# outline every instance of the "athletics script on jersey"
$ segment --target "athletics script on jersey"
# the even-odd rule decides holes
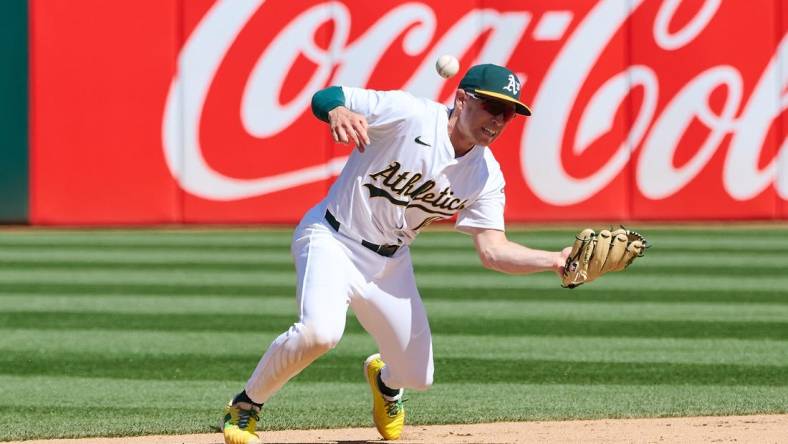
[[[172,45],[166,53],[177,57],[176,69],[147,65],[148,55],[135,58],[128,80],[91,83],[88,88],[111,100],[113,84],[135,84],[148,71],[158,75],[140,94],[150,93],[160,106],[141,110],[128,101],[118,108],[135,115],[157,114],[158,118],[116,133],[128,138],[136,174],[147,174],[155,161],[183,195],[183,214],[194,220],[259,220],[275,204],[279,220],[297,220],[308,206],[319,199],[344,164],[349,149],[331,144],[325,126],[310,115],[309,102],[315,90],[334,84],[385,90],[398,89],[448,104],[461,76],[446,80],[435,74],[434,62],[441,53],[458,55],[463,69],[478,61],[508,65],[522,81],[522,98],[534,111],[532,118],[516,118],[491,148],[507,180],[507,220],[599,218],[727,218],[788,217],[788,32],[788,10],[777,0],[753,2],[713,0],[554,0],[547,2],[368,2],[360,0],[292,2],[273,0],[182,1],[179,22],[169,27],[148,27],[151,46]],[[81,110],[73,116],[51,115],[53,127],[35,119],[43,150],[48,133],[62,145],[70,133],[46,131],[79,116],[90,121],[103,118],[98,111]],[[36,85],[58,85],[60,68],[36,70]],[[39,40],[84,46],[89,36],[71,41],[65,31]],[[142,151],[151,144],[133,139],[152,132],[162,141],[155,152]],[[79,143],[79,153],[105,153],[107,143]],[[75,208],[110,199],[81,200],[57,195]],[[85,10],[58,8],[58,17],[83,17]],[[49,90],[34,100],[71,103]],[[106,49],[101,57],[128,57],[128,51]],[[169,6],[152,4],[145,7],[176,16]],[[37,58],[45,57],[51,45],[34,50]],[[57,171],[42,171],[34,177],[47,177]],[[182,28],[182,40],[171,37]],[[89,89],[73,85],[63,90]]]
[[[428,215],[412,229],[417,231],[436,220],[450,217],[465,207],[467,199],[456,198],[450,186],[445,187],[439,192],[433,190],[436,186],[436,182],[430,178],[419,183],[423,177],[419,172],[401,171],[401,163],[394,161],[384,169],[368,175],[375,182],[363,184],[368,190],[371,198],[384,198],[394,205],[420,210]]]

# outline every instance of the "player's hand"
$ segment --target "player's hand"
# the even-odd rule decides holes
[[[347,144],[351,143],[355,145],[360,152],[364,152],[365,148],[370,142],[367,132],[368,125],[365,117],[359,114],[353,112],[343,106],[340,106],[335,108],[328,113],[330,128],[333,140],[338,143],[342,143]]]
[[[565,248],[561,251],[557,253],[556,261],[554,265],[555,271],[559,277],[562,277],[564,273],[564,268],[566,264],[568,258],[572,251],[572,247],[570,246]]]

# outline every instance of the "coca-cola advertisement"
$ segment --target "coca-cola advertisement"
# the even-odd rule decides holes
[[[333,143],[326,125],[311,114],[310,99],[316,91],[334,84],[382,90],[398,89],[450,105],[463,71],[480,62],[508,66],[522,81],[521,99],[533,109],[533,116],[515,119],[491,147],[506,176],[506,221],[788,219],[788,147],[786,143],[788,92],[788,7],[781,1],[707,0],[393,1],[167,0],[104,1],[31,0],[31,222],[44,224],[233,223],[292,223],[321,198],[343,166],[351,148]],[[445,53],[460,60],[460,74],[447,80],[435,73],[435,61]]]

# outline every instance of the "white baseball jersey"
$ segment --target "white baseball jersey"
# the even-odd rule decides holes
[[[378,244],[410,244],[420,230],[435,220],[448,218],[458,213],[456,228],[461,231],[469,227],[504,230],[503,212],[505,201],[503,176],[500,167],[487,146],[477,146],[460,158],[456,158],[448,133],[449,109],[444,105],[400,91],[381,92],[342,86],[347,108],[366,117],[370,142],[363,154],[355,149],[323,203],[346,230],[365,240]]]

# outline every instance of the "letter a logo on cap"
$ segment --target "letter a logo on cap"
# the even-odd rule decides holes
[[[468,91],[491,98],[516,104],[517,113],[530,117],[531,113],[529,108],[519,100],[519,94],[521,91],[521,84],[516,75],[507,68],[502,66],[491,64],[483,64],[473,66],[469,68],[459,85],[458,89]]]
[[[508,85],[502,89],[510,91],[513,95],[517,95],[520,89],[520,85],[519,84],[514,76],[510,74],[508,77]]]

